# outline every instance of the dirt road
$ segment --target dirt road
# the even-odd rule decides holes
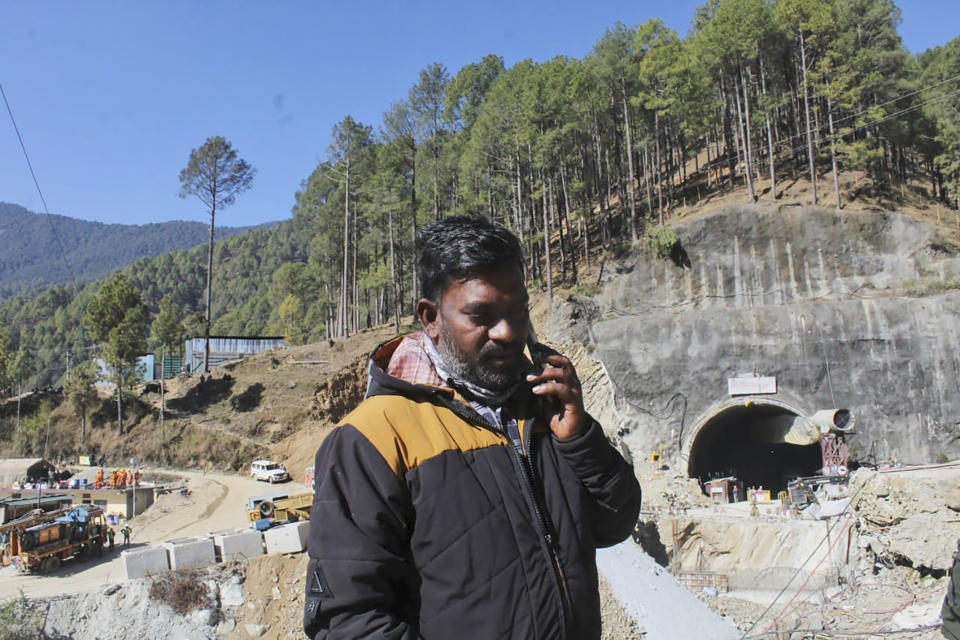
[[[243,476],[166,471],[183,477],[190,492],[188,496],[176,492],[160,496],[155,504],[140,515],[130,520],[129,525],[133,530],[130,549],[178,538],[231,529],[247,527],[246,504],[251,496],[282,491],[297,491],[303,488],[297,483],[270,485]],[[0,570],[0,600],[14,596],[21,590],[26,597],[45,597],[85,592],[106,584],[123,580],[123,571],[120,559],[121,537],[117,534],[117,545],[113,551],[105,550],[103,558],[93,558],[84,562],[67,561],[58,571],[48,575],[20,575],[13,566]]]

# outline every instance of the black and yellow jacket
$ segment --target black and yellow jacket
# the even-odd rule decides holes
[[[476,639],[575,640],[600,638],[601,629],[595,549],[620,542],[632,532],[640,508],[640,488],[631,468],[609,443],[596,421],[574,440],[558,441],[537,413],[539,399],[531,394],[512,409],[520,419],[522,451],[450,389],[410,383],[387,375],[382,367],[402,338],[381,345],[371,359],[367,398],[325,439],[316,456],[316,491],[311,514],[304,627],[310,637],[320,639],[372,638],[445,640]]]

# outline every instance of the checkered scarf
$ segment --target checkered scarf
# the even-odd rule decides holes
[[[449,370],[432,340],[421,331],[404,338],[392,355],[386,369],[389,375],[414,383],[443,386],[460,391],[472,407],[488,422],[510,436],[516,446],[520,446],[519,428],[516,419],[503,409],[510,399],[519,389],[520,385],[502,392],[493,392],[453,374]]]

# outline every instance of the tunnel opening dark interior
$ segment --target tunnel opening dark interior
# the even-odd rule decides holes
[[[742,481],[745,488],[756,487],[770,490],[772,496],[787,488],[787,483],[793,478],[818,474],[823,465],[820,444],[800,446],[781,442],[765,442],[760,434],[775,432],[774,423],[798,414],[780,406],[752,404],[728,408],[712,418],[701,428],[691,448],[689,459],[689,476],[698,478],[701,484],[712,479],[732,476]]]

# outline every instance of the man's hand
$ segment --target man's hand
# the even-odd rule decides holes
[[[554,400],[547,403],[549,424],[554,435],[561,440],[567,440],[577,436],[587,427],[587,416],[583,403],[581,385],[573,365],[568,358],[539,343],[536,349],[538,353],[534,355],[536,363],[545,367],[541,373],[527,375],[527,381],[535,385],[532,389],[533,394]]]

